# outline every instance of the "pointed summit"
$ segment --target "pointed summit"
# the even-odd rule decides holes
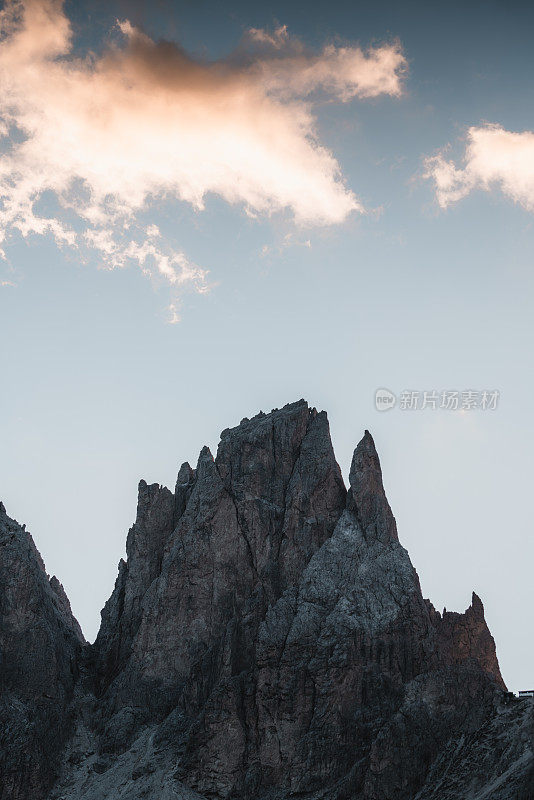
[[[194,481],[195,477],[195,471],[188,462],[184,462],[181,466],[178,473],[177,478],[176,485],[179,486],[186,485]]]
[[[198,458],[197,465],[197,473],[201,469],[204,463],[210,463],[214,461],[213,455],[208,445],[204,445],[201,450]]]
[[[492,676],[495,681],[502,689],[506,690],[497,658],[495,642],[489,630],[485,619],[483,603],[477,594],[473,591],[471,604],[464,613],[453,612],[444,610],[438,629],[441,649],[445,662],[451,664],[466,663],[477,664],[488,674]]]
[[[181,466],[179,470],[175,487],[175,501],[174,526],[175,528],[185,509],[188,501],[196,481],[196,470],[192,468],[188,462],[184,462]]]
[[[472,594],[472,600],[470,608],[473,617],[480,620],[484,620],[484,607],[482,601],[478,595],[473,591]]]
[[[354,451],[349,477],[350,487],[347,498],[347,507],[357,518],[366,536],[371,536],[385,542],[392,540],[398,540],[395,520],[385,494],[380,463],[373,439],[369,431],[365,430],[364,435]]]

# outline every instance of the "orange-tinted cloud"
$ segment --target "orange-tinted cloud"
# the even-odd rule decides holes
[[[312,100],[317,93],[339,101],[400,93],[405,60],[397,44],[379,46],[364,52],[358,47],[326,47],[319,53],[310,53],[282,27],[273,32],[252,30],[239,50],[228,59],[210,62],[195,59],[171,42],[155,42],[127,21],[118,22],[116,41],[103,55],[79,57],[73,53],[72,30],[61,0],[7,0],[0,17],[0,81],[1,131],[6,149],[0,161],[1,228],[4,239],[15,229],[24,234],[50,232],[60,244],[95,249],[112,268],[134,260],[146,271],[155,271],[175,286],[188,284],[205,291],[206,275],[182,254],[169,251],[156,226],[139,228],[139,212],[148,212],[155,198],[175,198],[201,210],[208,195],[215,194],[255,215],[289,211],[300,225],[329,225],[343,222],[351,212],[363,212],[363,205],[344,182],[335,156],[317,140]],[[58,213],[44,215],[37,204],[52,193]]]

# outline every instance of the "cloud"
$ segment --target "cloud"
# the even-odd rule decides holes
[[[373,98],[381,95],[400,96],[403,88],[402,81],[407,65],[400,44],[396,42],[370,49],[366,53],[359,47],[339,47],[329,44],[318,54],[308,53],[299,40],[290,40],[286,25],[275,30],[274,35],[262,30],[252,29],[248,32],[251,41],[277,51],[275,58],[267,54],[251,66],[251,73],[256,75],[265,91],[281,97],[306,97],[315,92],[322,90],[333,98],[345,102],[355,98]]]
[[[496,186],[507,196],[530,212],[534,212],[534,132],[529,131],[519,132],[508,131],[496,124],[485,124],[487,125],[470,127],[467,133],[467,143],[462,166],[458,167],[444,157],[443,153],[426,160],[426,177],[434,181],[437,200],[440,206],[444,208],[468,195],[472,191],[479,188],[489,191]]]
[[[60,245],[95,252],[110,269],[135,262],[148,274],[158,275],[176,288],[190,286],[201,292],[207,289],[206,273],[173,248],[147,218],[161,200],[180,200],[200,211],[211,194],[256,216],[288,211],[299,225],[326,225],[342,223],[351,212],[364,212],[363,204],[345,184],[336,157],[318,140],[313,113],[315,96],[345,102],[355,97],[399,96],[406,62],[397,42],[370,48],[326,46],[320,53],[311,53],[282,26],[273,32],[252,29],[236,52],[226,59],[210,62],[191,57],[175,43],[154,41],[126,20],[118,22],[110,44],[102,54],[75,55],[71,25],[64,12],[62,0],[7,0],[0,14],[0,246],[16,231],[24,236],[50,233]]]
[[[280,49],[287,43],[289,38],[288,34],[287,25],[277,27],[272,33],[263,29],[252,28],[247,31],[248,37],[252,42],[259,43],[263,45],[267,45],[276,49]]]

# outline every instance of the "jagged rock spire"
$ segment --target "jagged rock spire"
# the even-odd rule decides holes
[[[442,617],[437,627],[440,641],[440,648],[447,663],[462,663],[469,662],[479,664],[485,672],[493,676],[497,684],[506,689],[501,673],[496,653],[495,642],[486,623],[483,603],[477,594],[473,590],[471,604],[463,614],[444,610]]]
[[[367,429],[364,435],[354,451],[349,477],[350,487],[347,499],[347,507],[357,518],[366,536],[377,538],[385,542],[389,540],[398,540],[396,523],[384,490],[380,463],[373,438]]]
[[[181,466],[178,472],[175,488],[175,500],[174,525],[175,528],[180,518],[184,512],[195,483],[197,474],[196,470],[192,468],[188,462],[184,462]]]

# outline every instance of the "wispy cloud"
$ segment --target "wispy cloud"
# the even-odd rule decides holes
[[[498,188],[507,196],[530,212],[534,211],[534,131],[516,132],[509,131],[496,124],[487,125],[470,127],[467,133],[467,143],[462,165],[458,167],[442,153],[426,160],[426,177],[434,180],[437,202],[444,208],[468,195],[473,189],[483,189],[487,191]]]
[[[172,42],[155,42],[127,21],[118,22],[114,42],[101,56],[74,54],[72,30],[61,0],[7,0],[0,15],[0,130],[3,152],[0,162],[0,246],[16,230],[24,236],[50,233],[61,246],[84,247],[98,254],[109,268],[135,262],[147,273],[159,275],[175,287],[207,288],[206,272],[189,261],[183,252],[174,252],[156,227],[145,222],[158,199],[179,199],[202,211],[207,196],[214,194],[256,216],[288,211],[299,225],[341,224],[351,212],[364,212],[362,203],[344,182],[337,159],[318,139],[312,107],[317,94],[337,101],[400,94],[406,62],[398,43],[369,48],[326,46],[320,53],[311,53],[282,26],[273,32],[252,29],[234,55],[211,63],[193,58]],[[41,208],[52,195],[53,212]]]
[[[354,98],[371,98],[381,95],[400,96],[403,90],[402,79],[406,70],[406,60],[398,42],[369,49],[366,53],[359,47],[345,47],[328,44],[319,54],[310,53],[298,39],[290,38],[285,25],[275,30],[274,34],[262,30],[252,29],[247,33],[250,41],[265,48],[251,66],[250,71],[257,76],[265,91],[281,97],[306,97],[320,89],[335,99],[346,102]],[[268,53],[272,49],[274,54]]]

